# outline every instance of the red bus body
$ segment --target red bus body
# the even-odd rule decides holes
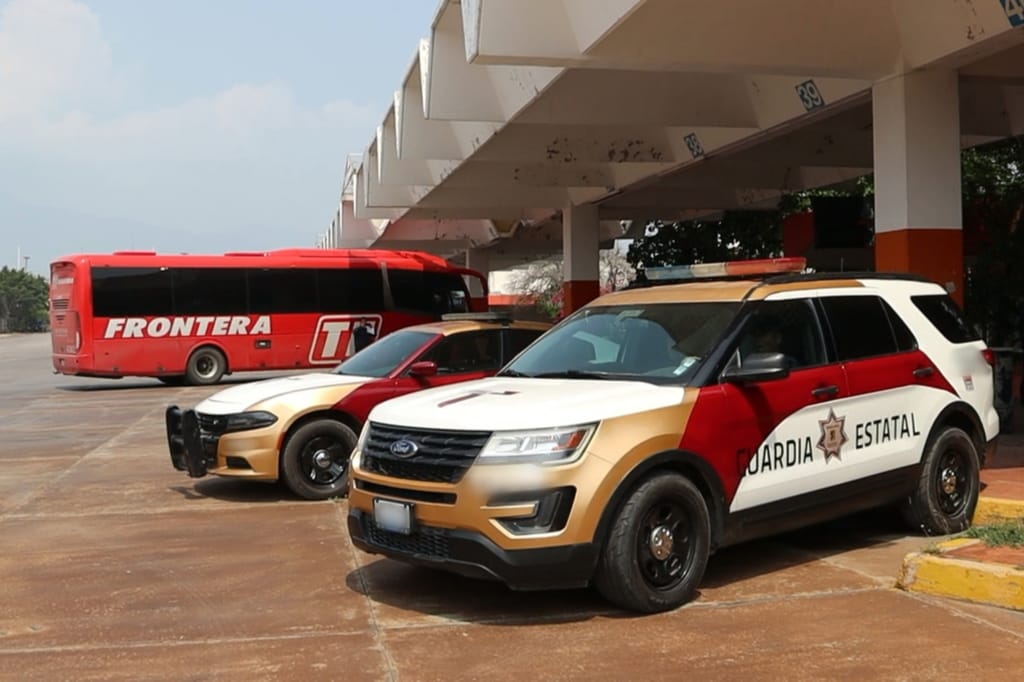
[[[212,346],[225,356],[228,372],[333,366],[350,355],[369,339],[376,338],[402,327],[435,320],[445,313],[487,311],[487,280],[478,272],[453,266],[439,256],[407,251],[289,249],[260,253],[230,253],[222,255],[161,255],[151,252],[118,252],[106,255],[71,255],[51,263],[50,318],[54,370],[62,374],[101,377],[145,376],[172,379],[184,377],[190,356],[198,349]]]

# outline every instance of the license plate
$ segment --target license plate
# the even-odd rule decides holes
[[[412,504],[379,499],[373,499],[374,523],[383,530],[408,535],[412,530]]]

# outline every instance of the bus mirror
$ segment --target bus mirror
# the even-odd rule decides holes
[[[432,361],[419,361],[412,364],[409,369],[410,376],[417,377],[428,377],[436,375],[438,370],[437,364]]]

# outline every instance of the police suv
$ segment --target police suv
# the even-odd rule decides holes
[[[993,406],[993,357],[941,286],[906,274],[807,274],[799,258],[649,270],[650,279],[719,275],[716,279],[636,288],[605,295],[576,312],[531,345],[495,377],[421,392],[377,405],[361,433],[351,464],[349,530],[355,544],[365,551],[530,589],[593,585],[611,602],[642,613],[672,609],[693,598],[710,554],[721,547],[876,506],[898,503],[911,526],[927,534],[944,534],[968,528],[979,496],[979,471],[998,434],[998,418]]]

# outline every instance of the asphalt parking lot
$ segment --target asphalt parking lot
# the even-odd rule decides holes
[[[193,481],[170,467],[163,436],[163,408],[168,404],[191,405],[217,389],[168,387],[147,379],[109,381],[51,375],[48,335],[0,336],[0,680],[216,680],[687,679],[799,679],[1019,680],[1024,666],[1024,614],[907,594],[893,587],[903,555],[929,545],[932,540],[906,534],[890,514],[874,514],[734,548],[714,556],[696,602],[674,612],[641,618],[610,608],[591,591],[515,594],[496,584],[476,582],[363,554],[351,546],[345,528],[346,502],[303,502],[276,486],[207,479]]]

